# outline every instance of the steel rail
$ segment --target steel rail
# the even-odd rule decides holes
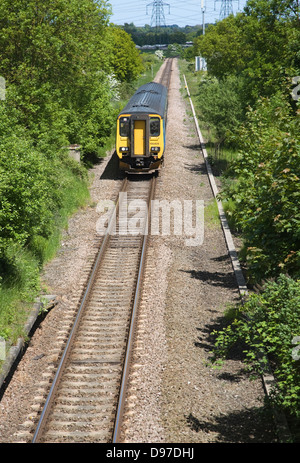
[[[151,202],[155,195],[156,181],[156,177],[153,176],[151,180],[151,186],[148,201],[148,206],[147,217],[145,223],[144,234],[137,280],[130,326],[125,358],[120,393],[116,417],[112,443],[118,443],[121,431],[122,419],[123,414],[128,380],[129,372],[129,363],[132,351],[135,330],[142,283],[143,274],[146,256],[146,252],[148,240],[149,224],[149,219],[151,216]]]
[[[160,78],[159,83],[163,84],[164,85],[168,88],[170,83],[173,60],[172,58],[168,58],[165,65],[165,68]]]

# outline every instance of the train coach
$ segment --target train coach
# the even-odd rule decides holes
[[[116,151],[119,158],[119,166],[121,170],[129,172],[149,172],[156,171],[162,166],[164,158],[166,135],[167,95],[167,89],[164,85],[154,82],[150,82],[140,87],[132,97],[118,116],[117,121],[116,144]]]

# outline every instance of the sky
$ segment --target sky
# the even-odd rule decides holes
[[[205,7],[205,23],[213,23],[219,19],[222,0],[164,0],[165,5],[164,12],[166,25],[176,24],[181,27],[188,25],[193,26],[198,24],[202,24],[202,18],[201,1],[204,1]],[[133,22],[137,26],[143,26],[151,23],[152,10],[153,6],[153,0],[108,0],[112,7],[113,14],[111,18],[111,22],[120,25]],[[233,10],[234,14],[239,11],[242,11],[247,2],[246,0],[232,0]]]

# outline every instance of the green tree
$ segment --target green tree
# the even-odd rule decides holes
[[[141,73],[144,69],[142,59],[139,52],[136,48],[134,43],[130,35],[119,27],[111,26],[109,29],[110,35],[110,39],[112,43],[112,65],[114,74],[119,81],[126,82],[134,81]]]
[[[209,73],[220,79],[233,75],[242,77],[244,81],[244,105],[255,104],[256,99],[262,96],[270,96],[282,87],[284,80],[298,74],[300,67],[300,43],[299,10],[296,2],[257,0],[252,0],[248,2],[244,13],[229,17],[208,28],[206,34],[197,38],[194,45],[196,54],[201,54],[207,61]]]
[[[33,0],[4,0],[0,6],[0,74],[6,79],[8,90],[8,102],[20,109],[21,118],[20,123],[24,124],[38,141],[52,137],[52,145],[56,140],[60,146],[67,141],[72,142],[77,119],[81,118],[81,125],[90,126],[89,114],[85,109],[88,104],[98,108],[97,123],[101,118],[99,112],[99,94],[103,100],[103,109],[108,103],[108,84],[104,75],[111,71],[111,55],[107,50],[107,35],[109,15],[105,1],[81,0],[55,0],[51,1]],[[107,110],[103,111],[103,119],[94,137],[96,141],[103,122],[103,133],[107,135],[106,124]],[[84,140],[80,136],[75,142],[80,143]],[[91,122],[96,117],[91,110]],[[82,111],[86,117],[82,123]]]
[[[294,280],[284,275],[280,275],[276,281],[266,282],[260,294],[251,294],[242,306],[233,307],[230,311],[230,320],[228,326],[217,333],[215,348],[216,358],[227,357],[234,346],[242,341],[245,361],[257,374],[268,374],[268,364],[272,365],[276,382],[272,387],[271,401],[289,415],[300,419],[300,383],[299,342],[300,304],[300,280]]]
[[[243,19],[243,15],[236,15],[238,17],[230,16],[214,25],[210,25],[207,29],[206,34],[198,37],[195,41],[194,46],[196,54],[199,54],[206,59],[210,74],[220,79],[225,78],[230,75],[239,75],[244,68],[250,55],[250,47],[246,46],[243,34],[243,29],[241,26]]]

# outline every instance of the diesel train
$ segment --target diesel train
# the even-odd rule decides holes
[[[118,116],[117,120],[116,143],[116,152],[119,159],[119,168],[124,171],[129,172],[152,172],[157,171],[163,164],[166,140],[167,98],[167,89],[164,85],[154,82],[150,82],[140,87],[131,98],[125,107]]]

